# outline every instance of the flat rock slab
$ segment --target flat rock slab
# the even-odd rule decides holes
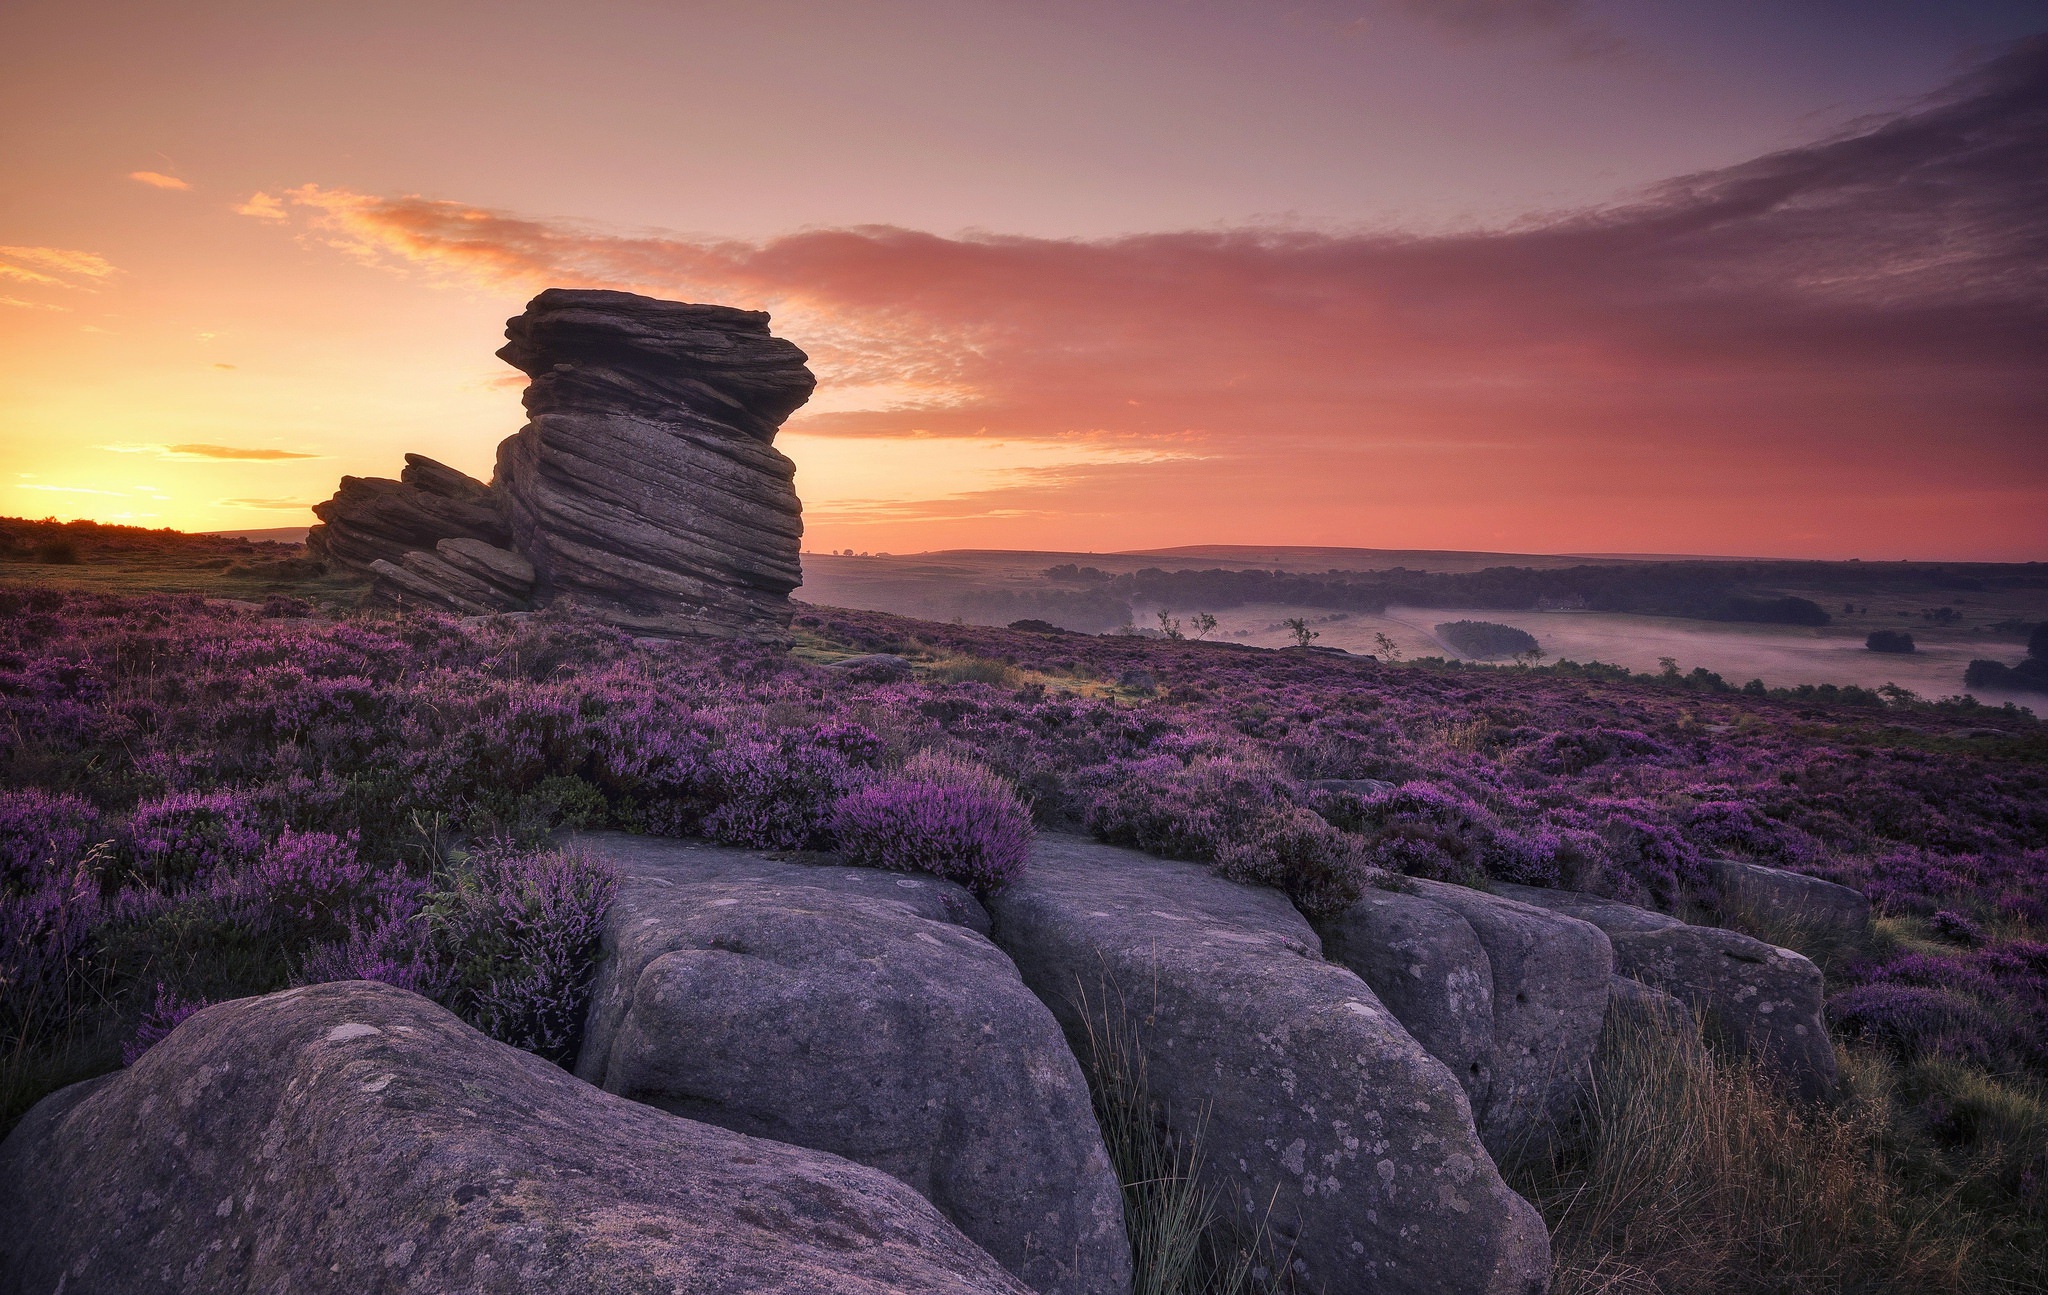
[[[1768,1063],[1800,1094],[1813,1099],[1832,1093],[1837,1079],[1836,1057],[1823,1019],[1824,985],[1821,971],[1804,956],[1733,931],[1689,925],[1675,918],[1594,895],[1502,884],[1499,893],[1525,903],[1582,918],[1604,929],[1612,943],[1618,973],[1666,992],[1704,1014],[1708,1024],[1734,1044]]]
[[[1130,1288],[1131,1268],[1118,1182],[1105,1150],[1083,1074],[1051,1014],[1026,987],[1008,957],[986,939],[987,915],[969,892],[951,882],[861,868],[783,861],[759,853],[674,840],[595,833],[580,839],[619,870],[622,888],[608,920],[601,970],[577,1074],[613,1093],[741,1132],[832,1152],[885,1171],[918,1190],[970,1237],[1034,1289],[1066,1295],[1115,1295]]]
[[[830,1155],[768,1142],[676,1117],[599,1092],[540,1059],[489,1039],[428,1000],[391,986],[357,980],[218,1004],[191,1017],[127,1071],[61,1091],[36,1106],[0,1148],[0,1291],[65,1295],[252,1292],[603,1292],[627,1295],[797,1293],[1023,1295],[1026,1289],[895,1178]]]
[[[1583,920],[1465,887],[1412,879],[1404,892],[1374,891],[1321,927],[1326,954],[1361,975],[1409,1031],[1457,1076],[1477,1114],[1482,1138],[1497,1155],[1566,1117],[1588,1075],[1606,1014],[1614,956],[1605,933]]]
[[[1323,1292],[1538,1292],[1547,1286],[1550,1248],[1540,1216],[1503,1183],[1475,1131],[1465,1093],[1444,1065],[1426,1052],[1356,974],[1324,960],[1316,934],[1279,893],[1225,881],[1198,865],[1167,861],[1073,837],[1041,835],[1024,876],[989,898],[996,938],[1077,1040],[1108,1001],[1123,1004],[1092,1028],[1126,1029],[1144,1056],[1152,1096],[1173,1133],[1200,1136],[1205,1172],[1242,1227],[1269,1226],[1274,1254],[1288,1258],[1302,1289]]]

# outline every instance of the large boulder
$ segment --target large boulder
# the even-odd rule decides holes
[[[388,985],[346,981],[216,1005],[187,1020],[127,1071],[61,1091],[34,1108],[0,1149],[0,1292],[131,1295],[159,1292],[490,1292],[895,1293],[1024,1295],[1025,1288],[894,1178],[830,1155],[745,1136],[608,1096],[535,1057],[490,1040],[426,999]]]
[[[779,861],[750,852],[677,841],[602,834],[583,838],[621,874],[621,892],[608,917],[602,965],[577,1074],[613,1093],[737,1131],[832,1152],[885,1171],[920,1191],[966,1234],[1033,1288],[1049,1295],[1118,1295],[1132,1283],[1120,1188],[1104,1147],[1083,1075],[1052,1017],[984,934],[988,918],[970,892],[949,882],[865,869]]]
[[[1870,933],[1871,904],[1862,891],[1814,877],[1739,860],[1715,859],[1704,865],[1725,919],[1757,924],[1762,929],[1822,941],[1852,945],[1864,941]]]
[[[321,521],[310,529],[307,540],[309,554],[341,570],[367,574],[378,560],[398,566],[411,551],[432,551],[444,539],[472,539],[498,548],[511,543],[511,531],[500,501],[485,484],[423,455],[407,454],[400,479],[343,477],[336,495],[312,508]]]
[[[771,445],[780,423],[807,400],[816,384],[801,349],[769,333],[766,313],[663,301],[615,291],[549,289],[508,323],[501,358],[533,377],[523,397],[530,421],[499,447],[496,483],[506,502],[518,549],[535,567],[544,600],[570,600],[634,634],[784,637],[791,615],[788,593],[800,583],[801,508],[793,487],[794,465]]]
[[[1614,958],[1607,936],[1589,922],[1469,888],[1411,879],[1406,893],[1373,891],[1320,927],[1327,955],[1361,975],[1412,1034],[1459,1078],[1477,1115],[1482,1138],[1497,1155],[1554,1126],[1569,1112],[1588,1074],[1606,1013]]]
[[[1288,1260],[1302,1289],[1323,1292],[1537,1292],[1547,1285],[1550,1249],[1541,1217],[1504,1184],[1474,1129],[1470,1106],[1456,1078],[1407,1033],[1362,979],[1325,959],[1315,933],[1279,893],[1223,880],[1199,865],[1166,861],[1072,837],[1041,836],[1023,877],[989,897],[995,937],[1078,1043],[1092,1031],[1122,1030],[1143,1056],[1150,1091],[1171,1134],[1200,1141],[1208,1184],[1228,1203],[1231,1220],[1248,1231],[1266,1227],[1271,1256]]]
[[[1833,1092],[1837,1077],[1836,1057],[1823,1019],[1824,985],[1821,971],[1805,956],[1729,930],[1688,925],[1678,919],[1596,895],[1503,884],[1499,893],[1530,905],[1577,917],[1600,927],[1610,937],[1618,973],[1664,991],[1702,1013],[1709,1027],[1776,1070],[1799,1094],[1815,1099]]]

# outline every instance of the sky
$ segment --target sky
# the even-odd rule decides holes
[[[807,547],[905,552],[957,547],[1110,550],[1208,543],[1983,560],[2048,560],[2048,2],[1448,0],[757,0],[753,3],[111,3],[16,0],[0,9],[0,512],[202,530],[303,525],[342,474],[393,476],[410,450],[487,477],[497,442],[520,426],[520,376],[493,357],[505,320],[542,286],[602,286],[761,309],[811,357],[821,388],[779,437],[806,505]]]

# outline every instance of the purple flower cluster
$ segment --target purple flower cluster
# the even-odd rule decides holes
[[[1023,871],[1034,834],[1030,814],[1010,783],[984,766],[952,755],[928,751],[914,755],[898,773],[876,776],[839,799],[831,825],[841,847],[853,861],[869,866],[929,873],[987,892],[1012,880]]]

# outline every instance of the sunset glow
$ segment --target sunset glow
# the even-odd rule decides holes
[[[813,547],[1117,549],[1207,543],[1993,559],[2041,558],[2048,529],[2048,54],[2021,5],[1963,5],[1941,18],[1881,5],[1852,39],[1833,5],[1767,20],[1545,4],[1307,3],[1274,20],[1253,5],[931,6],[905,1],[853,15],[830,6],[624,8],[582,39],[538,9],[476,31],[449,5],[400,26],[400,9],[319,7],[258,17],[222,4],[179,24],[143,5],[17,6],[0,24],[6,205],[0,208],[0,513],[218,530],[301,525],[342,474],[393,475],[410,449],[487,477],[496,443],[520,426],[519,375],[492,358],[505,320],[542,286],[601,286],[764,309],[811,357],[821,388],[785,431]]]

